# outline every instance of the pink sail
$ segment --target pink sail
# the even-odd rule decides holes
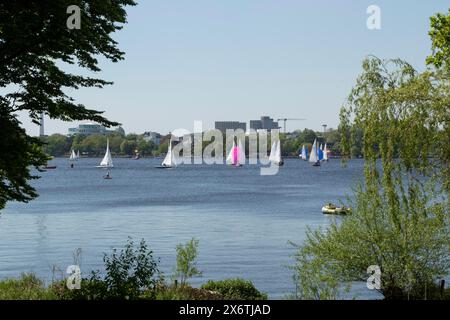
[[[236,166],[238,163],[238,159],[239,149],[236,145],[236,147],[234,147],[233,152],[233,162],[232,164]]]

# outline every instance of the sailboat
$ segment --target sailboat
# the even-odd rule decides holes
[[[276,165],[281,166],[285,165],[284,164],[284,162],[281,157],[281,146],[280,140],[275,140],[272,145],[271,150],[269,157],[269,161]]]
[[[167,153],[161,165],[156,167],[156,168],[163,169],[167,169],[171,168],[176,167],[176,162],[173,156],[172,151],[172,139],[170,139]]]
[[[233,146],[225,162],[229,165],[236,166],[234,167],[242,166],[245,162],[245,154],[242,145],[241,141],[239,139],[238,143],[238,147],[235,142],[234,140],[233,142]]]
[[[71,153],[69,160],[71,161],[75,161],[77,158],[77,157],[74,150],[72,148]]]
[[[313,143],[309,159],[310,164],[311,163],[313,163],[313,166],[320,166],[320,162],[319,158],[317,142],[315,139]]]
[[[302,147],[301,155],[300,153],[300,158],[306,161],[307,159],[308,161],[308,149],[304,144]]]
[[[109,139],[107,139],[107,147],[105,155],[101,162],[99,166],[96,167],[103,168],[111,168],[113,167],[113,163],[111,153],[109,147]]]
[[[326,142],[323,150],[323,161],[327,161],[329,160],[328,157],[328,152],[327,145]]]
[[[320,146],[317,151],[318,151],[318,157],[319,161],[322,161],[323,159],[323,147],[321,143]]]
[[[78,149],[76,156],[77,159],[81,158],[80,157],[80,152]]]

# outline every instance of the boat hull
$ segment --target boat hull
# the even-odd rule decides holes
[[[330,207],[325,206],[323,207],[322,208],[322,213],[325,214],[343,215],[345,215],[349,213],[349,209],[345,208],[338,207],[334,208],[330,208]]]
[[[174,167],[170,166],[157,166],[154,168],[161,169],[171,169]]]

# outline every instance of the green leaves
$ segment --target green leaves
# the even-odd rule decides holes
[[[443,68],[448,74],[450,71],[450,8],[449,13],[445,14],[439,13],[434,16],[430,18],[431,28],[429,35],[432,41],[432,46],[433,54],[427,57],[426,61],[428,65],[432,65],[437,68]]]
[[[174,277],[180,277],[180,285],[187,285],[187,280],[193,277],[202,275],[201,271],[197,269],[197,264],[198,250],[199,240],[192,238],[192,239],[185,244],[186,245],[181,244],[177,245],[176,249],[177,253],[177,264]]]
[[[381,269],[381,293],[387,298],[426,298],[427,288],[448,275],[450,268],[449,236],[450,232],[449,197],[449,153],[450,85],[449,74],[441,71],[419,74],[407,63],[399,59],[385,60],[370,56],[363,63],[363,72],[358,78],[346,104],[342,109],[340,126],[342,154],[348,156],[360,138],[356,134],[362,134],[362,148],[365,160],[364,181],[355,191],[351,214],[338,224],[334,224],[326,230],[309,231],[305,243],[298,251],[294,268],[300,289],[299,297],[309,299],[323,299],[336,298],[340,284],[367,280],[366,270],[371,265],[378,265]]]
[[[99,88],[112,83],[107,81],[68,73],[61,69],[68,64],[74,64],[94,72],[100,71],[97,60],[100,55],[114,62],[122,60],[124,56],[111,36],[115,31],[119,30],[126,21],[125,6],[136,4],[133,0],[98,1],[94,0],[62,0],[58,1],[42,0],[2,1],[0,5],[0,86],[3,94],[0,98],[0,210],[9,200],[28,201],[37,196],[36,191],[27,182],[34,177],[30,175],[29,166],[38,167],[45,164],[47,158],[42,150],[40,141],[27,135],[16,118],[17,111],[26,111],[34,123],[38,124],[40,117],[43,113],[51,118],[65,121],[82,120],[90,120],[108,126],[117,126],[118,124],[103,117],[102,113],[75,102],[73,98],[67,95],[68,89],[78,89],[82,87],[95,87]],[[68,17],[66,10],[69,5],[80,6],[82,14],[82,26],[80,30],[67,30],[66,21]]]
[[[25,130],[21,128],[17,119],[4,109],[0,108],[0,133],[2,137],[0,139],[0,174],[0,209],[4,208],[6,202],[11,200],[25,202],[29,201],[37,196],[36,192],[26,181],[37,178],[36,176],[32,175],[29,166],[39,167],[46,164],[48,158],[42,149],[42,144],[39,139],[30,137],[26,134]]]

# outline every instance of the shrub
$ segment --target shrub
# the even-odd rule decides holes
[[[180,285],[186,285],[188,279],[197,276],[201,276],[202,272],[197,269],[196,265],[196,261],[198,254],[198,247],[199,241],[193,237],[191,240],[184,245],[180,244],[176,246],[177,256],[177,264],[175,272],[175,277],[180,277]]]
[[[230,279],[219,281],[209,281],[200,288],[212,291],[217,292],[224,296],[225,299],[240,300],[264,300],[268,299],[267,294],[263,293],[256,289],[252,282],[245,280],[237,278],[238,279]]]
[[[57,299],[57,296],[52,291],[45,287],[43,281],[39,279],[33,274],[24,274],[18,279],[8,279],[0,282],[0,300],[48,300]]]
[[[77,290],[68,290],[65,286],[65,282],[53,287],[63,299],[82,299],[93,300],[116,299],[141,299],[145,293],[145,298],[150,299],[155,299],[155,289],[160,277],[158,266],[158,262],[153,257],[153,252],[149,250],[144,240],[141,240],[139,245],[135,250],[133,241],[129,238],[125,248],[118,253],[114,248],[111,255],[104,255],[104,260],[106,272],[104,278],[100,277],[100,271],[92,272],[91,277],[83,279],[81,283],[81,289]]]

